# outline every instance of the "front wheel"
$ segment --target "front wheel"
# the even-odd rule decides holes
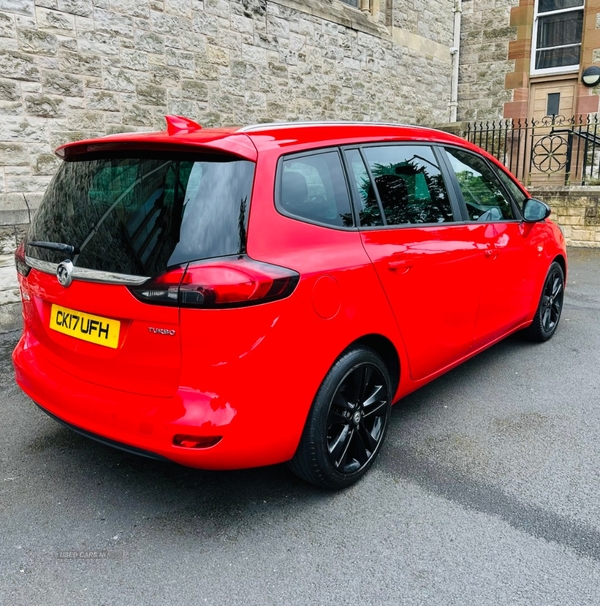
[[[342,354],[334,364],[323,381],[312,405],[300,443],[295,455],[288,465],[293,472],[306,481],[325,488],[338,489],[351,485],[363,476],[372,464],[382,446],[390,417],[392,390],[389,372],[385,363],[375,351],[366,347],[354,347]]]
[[[526,335],[532,340],[538,342],[542,342],[551,338],[556,331],[560,318],[563,306],[565,278],[563,270],[559,263],[553,262],[548,271],[538,306],[534,318],[533,322],[526,330]]]

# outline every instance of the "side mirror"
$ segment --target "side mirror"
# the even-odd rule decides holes
[[[528,223],[533,223],[542,221],[549,217],[551,210],[547,204],[539,200],[532,198],[525,200],[523,207],[523,220]]]

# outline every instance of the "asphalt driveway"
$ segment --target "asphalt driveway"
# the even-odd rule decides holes
[[[0,336],[0,381],[2,416],[0,434],[0,605],[126,604],[241,604],[574,605],[600,604],[600,250],[571,250],[567,293],[561,326],[551,342],[533,346],[514,336],[405,399],[394,411],[387,442],[376,465],[363,481],[341,493],[323,492],[299,481],[282,466],[229,473],[197,471],[121,453],[71,433],[43,414],[14,384],[10,355],[18,334]]]

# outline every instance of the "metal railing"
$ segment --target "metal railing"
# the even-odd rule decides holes
[[[537,186],[550,185],[600,185],[600,123],[597,114],[582,117],[546,116],[540,120],[528,119],[511,119],[473,123],[467,125],[466,138],[495,156],[524,184]]]

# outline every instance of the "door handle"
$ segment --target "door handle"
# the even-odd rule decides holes
[[[494,249],[487,249],[489,250],[485,250],[485,256],[490,259],[496,259],[498,255],[498,251]]]
[[[388,269],[391,271],[398,271],[401,273],[406,273],[412,267],[412,263],[406,260],[395,260],[388,262]]]

